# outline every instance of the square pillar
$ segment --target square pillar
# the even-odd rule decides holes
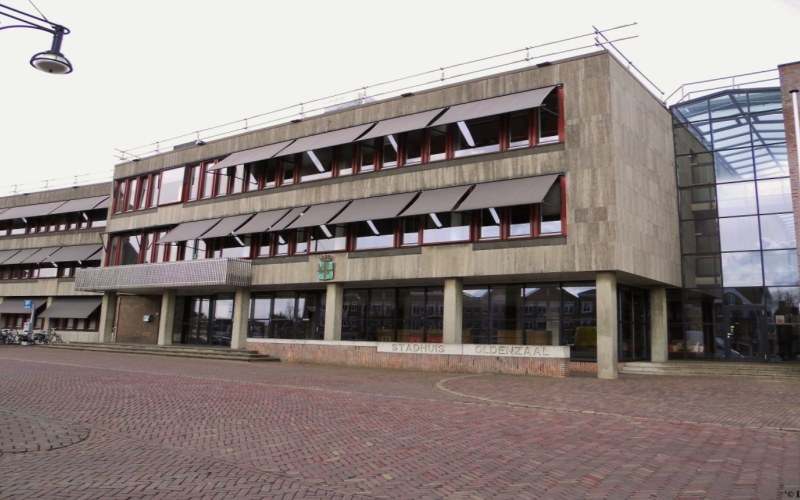
[[[598,272],[596,279],[597,307],[597,378],[604,379],[618,379],[618,300],[616,276],[614,272]]]
[[[462,344],[463,292],[463,280],[460,278],[451,278],[445,279],[444,296],[443,335],[443,344]]]
[[[43,325],[42,329],[46,330],[51,328],[51,320],[48,316],[48,318],[44,318]],[[46,305],[48,310],[54,301],[54,297],[50,296],[47,299]]]
[[[328,283],[326,297],[326,312],[325,321],[324,340],[337,341],[341,341],[342,321],[343,310],[342,312],[344,289],[343,284],[339,283]]]
[[[117,301],[116,292],[105,292],[102,299],[98,341],[102,343],[108,343],[112,342],[112,336],[114,325]]]
[[[158,346],[167,346],[172,345],[172,334],[174,325],[176,298],[176,290],[165,290],[162,296],[162,302],[159,317],[158,342]]]
[[[250,287],[236,287],[234,303],[232,328],[231,345],[231,349],[245,349],[246,347],[248,329],[251,298]]]
[[[668,340],[667,317],[667,296],[666,287],[662,286],[659,286],[650,288],[650,293],[651,349],[651,361],[662,363],[667,362],[668,358]]]

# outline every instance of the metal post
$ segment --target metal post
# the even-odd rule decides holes
[[[35,345],[33,333],[34,328],[35,316],[36,307],[35,302],[31,301],[31,313],[28,331],[27,333],[32,346]]]

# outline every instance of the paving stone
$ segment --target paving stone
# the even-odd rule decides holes
[[[542,498],[780,498],[785,486],[800,484],[800,433],[780,430],[799,427],[800,383],[634,376],[613,381],[579,378],[563,380],[493,375],[460,377],[449,374],[288,364],[246,365],[232,362],[39,349],[6,349],[0,346],[0,414],[29,416],[37,431],[24,427],[12,436],[68,436],[77,429],[90,437],[53,450],[0,454],[0,498],[293,498],[335,499]],[[0,424],[0,442],[13,441],[5,436]]]

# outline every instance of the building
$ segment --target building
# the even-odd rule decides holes
[[[796,175],[789,171],[784,123],[788,92],[775,88],[720,93],[666,107],[607,51],[599,52],[380,101],[340,106],[324,114],[119,164],[104,192],[112,201],[102,239],[103,266],[80,269],[64,288],[101,299],[97,340],[145,343],[219,345],[254,349],[290,361],[459,371],[523,373],[563,376],[574,370],[596,371],[600,378],[616,378],[620,362],[694,358],[798,361],[796,217]],[[742,262],[759,260],[761,282],[742,270]],[[41,278],[30,289],[2,291],[15,300],[46,285]],[[728,207],[755,202],[756,212],[727,212]],[[748,149],[750,175],[738,155]],[[39,233],[16,240],[33,244]]]

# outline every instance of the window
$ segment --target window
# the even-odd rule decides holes
[[[559,103],[558,91],[554,90],[544,101],[541,107],[538,108],[539,122],[539,142],[545,143],[559,141],[560,108]]]
[[[214,181],[216,177],[216,171],[212,169],[215,163],[208,163],[204,165],[204,170],[202,186],[202,191],[201,191],[203,199],[211,198],[213,193],[214,185]]]
[[[227,167],[229,168],[220,169],[216,170],[216,187],[214,196],[218,197],[227,195],[229,191],[230,178],[233,174],[235,167]]]
[[[127,186],[127,181],[119,181],[117,184],[116,197],[114,205],[114,213],[122,213],[125,207],[124,203]]]
[[[291,239],[291,235],[292,231],[290,230],[288,231],[284,231],[273,233],[274,243],[274,255],[279,256],[288,255],[289,253]]]
[[[525,111],[513,113],[509,116],[508,129],[509,143],[508,148],[526,147],[530,145],[530,111]]]
[[[462,241],[469,241],[470,237],[470,214],[463,212],[447,212],[443,213],[430,214],[425,217],[425,223],[423,231],[423,244]]]
[[[229,168],[228,171],[232,177],[231,181],[230,194],[237,194],[243,192],[244,188],[245,178],[245,165],[241,164],[234,167]]]
[[[421,225],[419,216],[404,217],[401,222],[402,227],[401,231],[401,246],[412,246],[420,244],[420,231]]]
[[[337,162],[338,168],[338,176],[344,176],[353,174],[353,162],[354,158],[353,153],[354,145],[347,145],[338,146],[338,158]]]
[[[509,237],[531,237],[531,206],[527,205],[508,207],[509,221]]]
[[[483,118],[465,121],[459,121],[456,125],[457,131],[454,136],[454,156],[457,157],[468,155],[500,151],[500,116],[492,116],[494,117]]]
[[[421,163],[422,159],[423,141],[423,130],[414,130],[406,133],[404,143],[404,165],[411,165]]]
[[[137,210],[142,210],[148,208],[148,204],[147,203],[148,199],[149,175],[141,177],[139,193],[137,205]]]
[[[281,158],[281,165],[282,175],[280,179],[281,181],[281,185],[289,185],[294,183],[295,163],[296,155],[292,155]]]
[[[250,258],[251,236],[234,237],[230,236],[228,237],[213,239],[213,258]]]
[[[383,138],[382,159],[381,168],[386,169],[394,168],[398,166],[399,145],[398,140],[399,136],[389,135]]]
[[[540,206],[541,221],[540,234],[553,234],[562,232],[561,216],[562,206],[562,189],[560,183],[557,182],[551,187]]]
[[[53,278],[58,277],[58,268],[46,264],[39,268],[38,273],[38,278]]]
[[[347,241],[347,225],[325,225],[314,227],[311,231],[312,238],[310,244],[310,251],[313,253],[323,252],[342,251],[347,249],[346,243]]]
[[[189,182],[189,187],[188,192],[187,201],[191,201],[199,199],[200,194],[201,175],[200,166],[196,165],[188,169]]]
[[[157,174],[152,174],[150,184],[151,190],[148,207],[153,207],[157,206],[159,198],[160,192],[160,179],[161,177],[159,173],[155,173]]]
[[[447,125],[439,125],[441,126],[432,127],[427,129],[428,135],[428,161],[434,161],[443,160],[446,158],[447,146]]]
[[[133,178],[128,180],[129,186],[128,190],[128,194],[126,206],[126,211],[133,211],[135,208],[135,204],[138,198],[138,178]]]
[[[185,171],[184,167],[161,171],[161,183],[160,190],[159,205],[164,205],[172,203],[177,203],[182,201],[183,197],[184,175]]]
[[[271,188],[276,186],[279,178],[278,170],[279,170],[279,159],[270,159],[265,161],[257,163],[260,174],[263,178],[262,188]]]
[[[334,152],[334,147],[329,147],[312,151],[308,151],[301,154],[300,175],[301,182],[323,179],[332,177]]]
[[[251,299],[249,321],[248,337],[255,338],[313,339],[321,340],[324,336],[326,292],[281,292],[272,294],[255,294]]]
[[[259,163],[248,164],[245,170],[246,172],[245,176],[246,180],[246,191],[256,191],[259,187]]]
[[[359,250],[375,248],[389,248],[394,246],[394,219],[385,219],[381,220],[360,222],[355,223],[355,249]]]
[[[375,171],[376,165],[376,138],[359,142],[360,148],[359,173]]]
[[[138,264],[141,251],[139,237],[138,235],[122,236],[121,239],[120,260],[119,265],[129,265]]]
[[[501,221],[497,209],[493,208],[480,210],[480,232],[479,237],[481,240],[492,239],[499,239],[501,235]]]

